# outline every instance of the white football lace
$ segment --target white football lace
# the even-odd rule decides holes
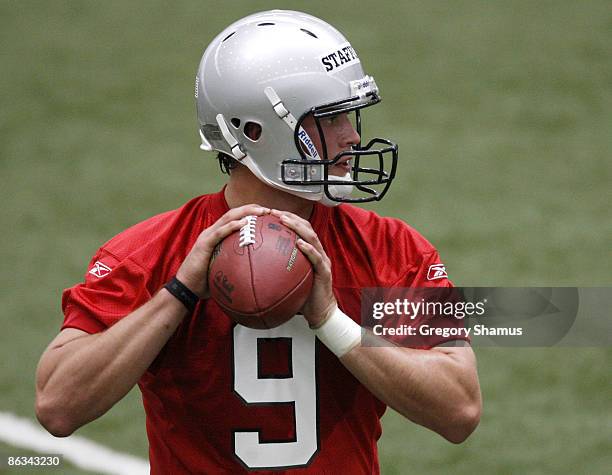
[[[257,216],[246,216],[247,224],[240,228],[239,247],[242,247],[251,244],[255,244],[255,232],[256,226]]]

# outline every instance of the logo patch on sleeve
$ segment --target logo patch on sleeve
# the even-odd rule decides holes
[[[88,273],[93,275],[96,277],[100,278],[104,277],[110,273],[112,269],[106,265],[99,261],[96,261],[92,268],[90,269]]]
[[[429,266],[427,280],[435,280],[444,278],[448,278],[448,276],[444,264],[434,264]]]

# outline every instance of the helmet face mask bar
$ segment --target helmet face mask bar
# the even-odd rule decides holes
[[[325,134],[320,120],[342,114],[355,112],[355,130],[361,138],[361,110],[382,101],[376,92],[368,92],[364,98],[369,100],[364,103],[362,98],[356,96],[315,107],[303,114],[298,121],[294,135],[295,145],[302,158],[283,160],[281,164],[281,178],[284,183],[290,185],[322,185],[325,196],[331,201],[352,203],[378,201],[382,199],[388,190],[396,172],[398,155],[398,145],[388,140],[376,137],[363,146],[361,141],[353,146],[351,150],[342,151],[334,157],[328,157]],[[303,129],[302,124],[309,115],[312,115],[320,138],[322,158],[315,151],[308,153],[314,147],[309,143],[311,140]],[[350,179],[335,180],[329,172],[330,168],[346,158],[352,159]],[[340,181],[343,186],[353,186],[363,193],[360,197],[341,196],[333,193],[329,188],[337,185]],[[375,167],[361,165],[362,159],[369,157],[377,158]],[[376,185],[379,189],[371,187]],[[385,167],[387,161],[390,163]]]

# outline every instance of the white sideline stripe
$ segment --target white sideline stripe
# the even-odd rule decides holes
[[[102,474],[117,475],[143,475],[150,473],[148,461],[129,455],[117,452],[80,436],[71,436],[64,438],[56,438],[51,435],[27,418],[22,418],[6,412],[0,412],[0,440],[12,446],[35,451],[39,453],[54,454],[61,454],[65,460],[80,468]]]

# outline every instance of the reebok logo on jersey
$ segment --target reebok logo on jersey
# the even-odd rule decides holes
[[[107,275],[111,272],[112,269],[106,265],[99,261],[96,261],[94,265],[89,271],[88,273],[93,275],[96,277],[101,278]]]
[[[447,278],[448,276],[444,264],[433,264],[435,265],[430,265],[428,271],[427,280],[434,280],[438,279]]]

